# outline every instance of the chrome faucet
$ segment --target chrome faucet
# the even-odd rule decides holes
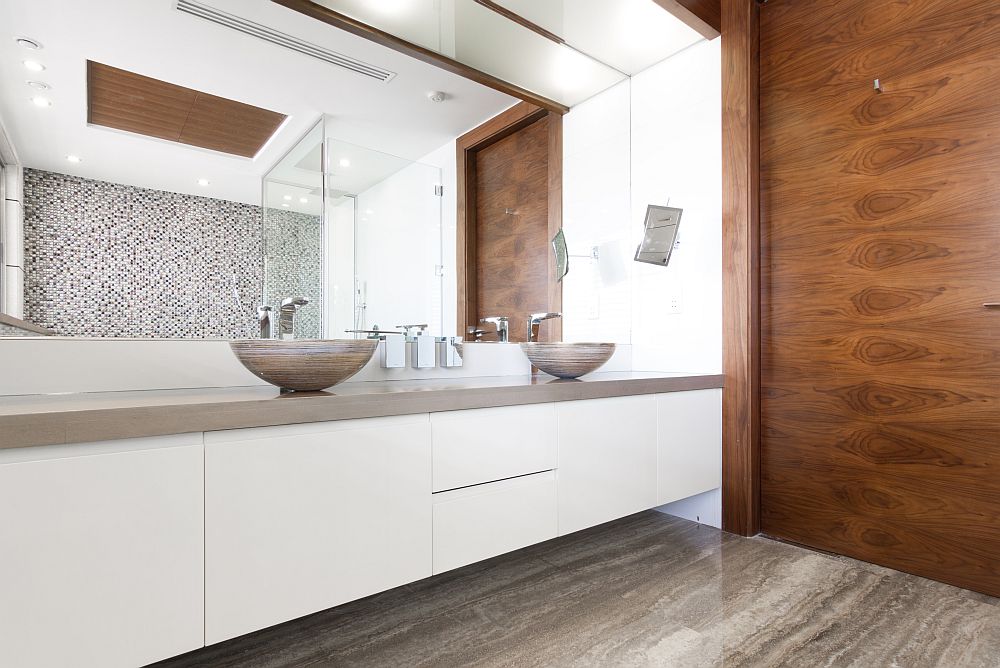
[[[274,337],[273,307],[266,305],[262,305],[257,309],[260,331],[260,335],[261,339],[270,339]]]
[[[496,328],[497,338],[498,342],[505,343],[509,341],[509,318],[506,316],[494,316],[479,319],[480,324],[493,324]]]
[[[544,320],[562,317],[562,314],[557,312],[550,312],[546,313],[536,313],[529,316],[527,323],[527,342],[533,342],[537,341],[539,324]]]
[[[309,299],[303,296],[287,297],[282,300],[279,309],[278,330],[279,338],[289,340],[294,338],[294,317],[298,308],[309,303]]]

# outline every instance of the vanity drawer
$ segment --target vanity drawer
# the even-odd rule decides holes
[[[433,495],[433,572],[437,574],[556,537],[557,529],[556,479],[554,470]]]
[[[552,403],[456,411],[431,414],[433,454],[433,491],[437,492],[554,469],[556,465],[556,413]]]

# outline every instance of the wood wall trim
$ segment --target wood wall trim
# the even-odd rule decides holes
[[[549,130],[548,163],[548,240],[553,239],[562,227],[563,131],[561,117],[550,117]],[[557,265],[555,252],[547,252],[548,270],[548,298],[549,310],[562,313],[562,283],[557,280]],[[564,318],[560,318],[547,321],[547,341],[562,341]]]
[[[553,237],[562,222],[562,116],[529,102],[521,102],[458,138],[456,144],[457,185],[456,266],[457,298],[457,335],[465,337],[467,326],[478,324],[476,296],[476,227],[475,223],[476,201],[476,152],[493,144],[545,117],[550,114],[548,183],[549,187],[548,218],[549,231]],[[549,301],[552,309],[561,310],[562,298],[561,284],[554,283],[555,269],[553,257],[549,269],[550,283]],[[561,341],[562,327],[561,319],[549,321],[549,336]]]
[[[759,228],[759,130],[758,126],[759,62],[758,6],[756,0],[722,0],[722,107],[723,185],[722,189],[723,223],[723,370],[726,378],[723,393],[723,530],[743,535],[754,535],[760,531],[760,403]]]
[[[391,34],[309,0],[270,0],[276,4],[283,6],[408,56],[466,78],[493,89],[507,94],[557,114],[566,114],[570,107],[476,69],[435,51],[416,45]]]
[[[721,29],[721,20],[722,4],[721,0],[653,0],[659,5],[702,35],[707,39],[713,39],[719,36]]]

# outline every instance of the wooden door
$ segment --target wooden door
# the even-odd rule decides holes
[[[476,291],[476,317],[508,316],[510,341],[525,341],[528,314],[549,311],[549,256],[551,252],[548,221],[548,158],[549,116],[545,116],[530,125],[476,152]],[[550,323],[546,322],[541,329],[547,329]]]
[[[556,278],[556,259],[549,242],[561,228],[562,208],[562,116],[524,101],[457,138],[457,216],[456,239],[457,319],[458,333],[461,337],[483,317],[506,316],[510,319],[510,341],[525,341],[527,316],[533,312],[559,312],[562,308],[562,284]],[[541,324],[538,338],[543,341],[561,341],[562,319],[550,319]]]
[[[1000,312],[983,307],[984,302],[1000,301],[1000,9],[996,0],[774,0],[761,8],[760,117],[761,171],[761,517],[764,533],[996,595],[1000,594]],[[873,89],[879,77],[884,92]]]

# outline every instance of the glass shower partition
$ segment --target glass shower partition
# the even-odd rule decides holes
[[[427,324],[430,335],[444,334],[441,168],[338,139],[336,119],[326,116],[264,177],[264,302],[276,308],[284,297],[302,295],[310,298],[310,304],[300,309],[295,328],[296,338],[344,338],[349,330],[394,329],[400,325]]]

